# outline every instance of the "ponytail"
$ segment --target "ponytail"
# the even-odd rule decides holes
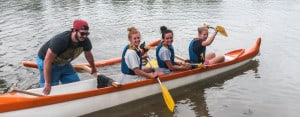
[[[165,34],[168,33],[172,33],[173,36],[173,31],[169,29],[165,26],[161,26],[160,28],[162,36],[162,40],[163,39],[165,38]]]

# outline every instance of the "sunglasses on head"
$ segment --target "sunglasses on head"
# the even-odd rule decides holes
[[[82,36],[86,35],[87,36],[91,33],[88,32],[80,32],[81,37]]]

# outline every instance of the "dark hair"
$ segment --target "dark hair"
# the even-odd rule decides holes
[[[173,31],[169,29],[165,26],[161,26],[160,28],[162,36],[162,39],[164,39],[166,33],[172,33],[173,36]]]

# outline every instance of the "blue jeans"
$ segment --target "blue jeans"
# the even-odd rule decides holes
[[[52,69],[51,76],[51,86],[58,85],[59,83],[59,81],[63,84],[79,81],[80,81],[79,77],[76,72],[73,68],[71,64],[69,62],[68,64],[61,66],[56,65],[52,64],[52,66],[51,71]],[[40,74],[40,87],[44,87],[45,82],[44,77],[43,66],[44,68],[44,60],[37,56],[37,61],[38,67]]]

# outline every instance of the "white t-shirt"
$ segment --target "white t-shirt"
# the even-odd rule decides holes
[[[140,63],[140,59],[135,50],[129,49],[128,49],[125,54],[124,59],[125,57],[125,62],[127,65],[129,69],[133,70],[135,68],[139,68]],[[123,74],[122,79],[121,77],[120,83],[124,84],[125,83],[133,82],[143,80],[147,79],[146,78],[141,76],[135,75],[133,75]]]
[[[129,69],[133,70],[134,68],[139,67],[140,63],[140,59],[135,50],[129,49],[128,49],[125,54],[125,61]]]
[[[163,46],[162,46],[159,51],[159,55],[160,59],[164,61],[169,60],[171,60],[171,52],[167,47]]]

